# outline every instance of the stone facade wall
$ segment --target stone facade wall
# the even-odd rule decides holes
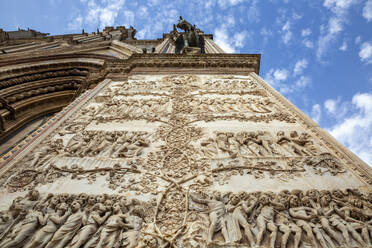
[[[371,244],[372,219],[371,180],[364,165],[327,136],[316,125],[276,92],[254,73],[248,75],[203,73],[199,74],[152,74],[132,74],[125,79],[112,81],[106,80],[77,99],[72,107],[42,135],[26,148],[2,171],[0,192],[2,213],[0,227],[0,247],[15,247],[20,244],[31,247],[148,247],[365,247]]]

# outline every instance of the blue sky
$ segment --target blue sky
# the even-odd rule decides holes
[[[214,39],[227,53],[262,53],[260,75],[298,107],[316,121],[342,143],[372,166],[372,0],[317,0],[313,1],[297,0],[208,0],[201,1],[191,0],[170,0],[166,1],[154,0],[141,1],[123,0],[0,0],[0,28],[7,30],[14,30],[18,27],[23,28],[30,28],[53,34],[78,33],[84,28],[87,33],[106,26],[133,25],[137,30],[137,38],[142,39],[161,38],[162,34],[170,31],[180,15],[200,28],[206,33],[214,34]]]

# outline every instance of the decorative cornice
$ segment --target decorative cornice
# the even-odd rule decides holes
[[[105,70],[110,73],[128,73],[137,67],[171,67],[198,68],[243,68],[256,73],[259,74],[260,64],[260,54],[198,54],[194,55],[164,54],[134,54],[127,60],[110,59],[105,62]]]

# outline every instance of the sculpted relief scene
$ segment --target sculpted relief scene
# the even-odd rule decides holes
[[[324,138],[265,83],[252,75],[180,75],[132,75],[126,80],[110,82],[72,113],[45,138],[36,141],[33,147],[24,151],[15,163],[2,173],[0,180],[0,247],[185,247],[331,247],[370,247],[372,237],[372,195],[370,183],[353,165],[351,160]]]

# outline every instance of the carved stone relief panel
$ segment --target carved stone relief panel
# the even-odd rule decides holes
[[[144,200],[139,200],[129,197],[125,193],[121,195],[101,194],[97,195],[79,194],[44,194],[34,190],[29,191],[26,195],[15,198],[9,208],[0,212],[0,247],[133,247],[262,247],[367,247],[371,246],[372,230],[371,220],[372,216],[371,193],[363,192],[356,189],[334,190],[291,190],[283,190],[278,193],[268,192],[227,192],[222,194],[217,191],[209,193],[181,188],[174,184],[161,195]]]
[[[228,184],[231,177],[235,175],[251,175],[254,180],[276,179],[280,181],[300,178],[306,176],[337,176],[341,174],[348,174],[341,161],[316,138],[297,122],[296,116],[269,95],[262,85],[250,76],[173,75],[133,76],[122,82],[113,82],[88,103],[53,134],[24,158],[10,176],[5,176],[5,185],[16,191],[29,184],[33,185],[51,183],[58,178],[67,176],[73,179],[86,179],[91,183],[107,172],[106,179],[112,189],[127,189],[126,183],[117,183],[124,174],[132,173],[136,174],[131,180],[141,182],[156,172],[157,180],[164,181],[164,177],[178,180],[203,175],[207,178],[212,177],[209,184]],[[132,183],[132,187],[142,192],[151,191],[141,183]],[[349,180],[352,186],[358,186],[351,175]],[[159,188],[156,183],[152,183],[152,188]],[[138,188],[133,185],[143,185]]]
[[[212,75],[135,75],[122,82],[112,82],[46,139],[31,151],[10,170],[1,177],[1,194],[7,197],[9,205],[22,191],[38,189],[43,194],[76,194],[67,202],[71,209],[52,210],[63,223],[68,222],[76,212],[77,232],[58,239],[58,230],[45,242],[46,248],[71,242],[71,247],[79,247],[87,242],[97,242],[85,247],[113,247],[119,239],[123,247],[248,247],[256,244],[272,248],[280,243],[282,247],[331,247],[345,243],[360,246],[368,243],[367,227],[348,227],[346,221],[357,222],[346,217],[346,207],[352,194],[363,201],[367,218],[370,204],[365,195],[345,191],[334,201],[336,205],[332,207],[336,215],[331,218],[330,203],[322,203],[321,199],[333,198],[333,189],[359,188],[366,186],[347,167],[343,158],[339,156],[301,122],[298,116],[272,96],[259,82],[250,76]],[[102,196],[104,200],[92,201],[91,216],[81,210],[89,205],[85,199],[76,201],[81,192]],[[84,215],[92,220],[92,226],[85,228]],[[298,201],[291,212],[289,205],[292,198]],[[133,199],[137,207],[128,207],[127,199]],[[45,221],[34,225],[33,232],[40,229]],[[26,235],[31,245],[39,239]],[[301,202],[305,195],[312,199]],[[95,206],[98,201],[103,205]]]

